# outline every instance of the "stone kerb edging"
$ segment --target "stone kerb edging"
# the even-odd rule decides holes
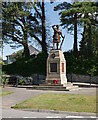
[[[62,111],[54,110],[50,110],[36,109],[21,109],[24,111],[38,112],[43,112],[50,113],[63,114],[71,115],[80,116],[78,115],[82,116],[86,116],[90,117],[91,116],[95,116],[96,118],[97,114],[96,113],[92,113],[80,112],[74,112]]]

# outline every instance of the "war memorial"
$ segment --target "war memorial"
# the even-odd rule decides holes
[[[53,38],[53,47],[51,51],[49,53],[47,60],[47,67],[46,80],[45,84],[41,84],[37,86],[33,86],[32,90],[33,89],[44,90],[50,90],[63,91],[67,91],[71,90],[76,89],[79,87],[77,86],[73,86],[73,84],[72,83],[68,83],[67,81],[66,72],[66,61],[62,50],[62,46],[64,41],[65,36],[63,36],[61,30],[59,29],[59,25],[53,25],[52,27],[54,31]]]
[[[47,72],[46,83],[49,84],[63,84],[67,83],[66,72],[66,61],[63,54],[62,50],[61,50],[64,39],[64,36],[63,36],[61,31],[59,29],[59,25],[53,25],[52,27],[54,31],[53,40],[53,47],[49,54],[47,61]],[[62,37],[62,41],[60,45],[60,36]],[[55,45],[56,43],[56,47],[55,49]]]

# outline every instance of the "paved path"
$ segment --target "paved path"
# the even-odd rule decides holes
[[[11,91],[15,93],[8,95],[2,97],[2,102],[3,106],[1,107],[5,108],[9,108],[17,103],[19,103],[25,100],[35,96],[41,94],[41,91],[33,91],[31,90],[29,91],[24,88],[25,89],[19,88],[15,88],[11,87],[13,88],[6,88],[2,90],[5,91],[10,91],[11,93]]]
[[[5,118],[24,118],[28,117],[37,118],[50,118],[48,117],[53,118],[66,118],[70,117],[69,118],[73,117],[76,118],[74,117],[80,118],[78,117],[84,118],[89,116],[84,116],[86,117],[79,115],[75,115],[71,113],[69,114],[65,113],[67,114],[63,114],[59,113],[61,114],[42,112],[33,112],[27,111],[17,110],[11,109],[11,105],[12,106],[23,101],[32,97],[34,97],[40,94],[45,93],[52,92],[57,93],[61,93],[66,94],[64,93],[72,94],[76,94],[91,95],[96,95],[96,88],[83,88],[78,90],[70,91],[50,91],[34,90],[27,90],[24,88],[19,88],[7,87],[2,90],[4,91],[8,91],[12,92],[11,91],[15,93],[8,95],[2,97],[2,117]],[[91,114],[90,118],[95,117],[94,115],[92,116]]]

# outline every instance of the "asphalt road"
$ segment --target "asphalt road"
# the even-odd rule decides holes
[[[84,115],[86,116],[80,115],[76,115],[69,113],[70,114],[66,113],[64,114],[58,113],[60,114],[52,113],[42,112],[38,112],[24,111],[20,110],[8,109],[3,109],[2,112],[3,113],[2,116],[4,118],[96,118],[96,116],[92,115],[94,116],[90,115],[91,116],[87,115],[88,116]]]

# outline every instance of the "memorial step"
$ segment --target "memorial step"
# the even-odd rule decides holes
[[[33,86],[30,88],[27,89],[38,90],[47,90],[60,91],[68,91],[75,90],[79,88],[78,86],[74,86],[71,84],[67,84],[63,86],[64,85],[50,85],[44,84],[46,85],[42,85],[36,86],[38,85]]]
[[[38,86],[44,86],[42,85],[47,86],[64,86],[60,84],[41,84]]]
[[[66,87],[61,86],[63,87],[59,86],[34,86],[30,89],[35,90],[35,89],[38,90],[47,90],[60,91],[66,91],[64,90],[68,91],[70,90],[66,89]]]

